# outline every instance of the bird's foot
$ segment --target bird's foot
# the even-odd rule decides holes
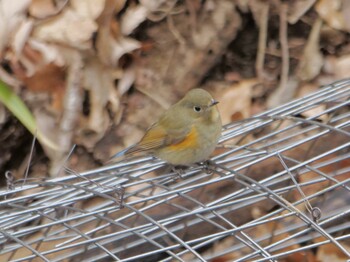
[[[202,162],[197,163],[204,171],[205,173],[209,174],[213,174],[215,169],[215,162],[211,160],[207,160]]]
[[[177,166],[172,166],[171,169],[175,174],[176,178],[180,178],[182,179],[184,174],[186,173],[184,169],[180,166],[181,167]]]

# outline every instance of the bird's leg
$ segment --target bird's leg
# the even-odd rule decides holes
[[[207,160],[202,162],[196,163],[203,168],[204,172],[206,172],[208,174],[213,174],[215,167],[215,162],[211,160]]]
[[[183,176],[185,173],[184,169],[180,166],[171,166],[171,170],[175,173],[178,178],[183,178]]]

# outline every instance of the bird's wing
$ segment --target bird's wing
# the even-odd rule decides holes
[[[139,143],[132,147],[127,150],[124,154],[138,153],[136,152],[151,151],[163,147],[179,143],[186,139],[192,127],[186,128],[177,128],[169,129],[165,130],[165,128],[158,124],[154,124],[149,128],[144,136]]]

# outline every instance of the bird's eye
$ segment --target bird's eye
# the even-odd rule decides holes
[[[198,106],[194,106],[194,108],[193,108],[195,112],[201,112],[202,108]]]

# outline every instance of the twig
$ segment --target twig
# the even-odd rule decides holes
[[[24,176],[22,186],[24,186],[27,180],[28,175],[30,167],[30,165],[32,158],[35,144],[36,140],[36,136],[33,137],[35,138],[33,138],[30,152],[28,161],[25,173],[24,172]]]
[[[260,28],[259,32],[258,49],[256,63],[256,69],[257,75],[260,81],[263,79],[264,64],[266,49],[267,34],[268,24],[269,4],[268,3],[264,3],[262,8],[261,13],[259,24]]]
[[[176,28],[174,24],[174,23],[173,19],[171,15],[168,15],[167,18],[167,23],[169,30],[174,36],[181,46],[184,47],[186,42],[184,38]]]
[[[282,64],[281,77],[280,84],[279,84],[282,89],[286,88],[288,80],[289,68],[289,49],[288,45],[287,24],[287,5],[283,2],[280,6],[280,27],[279,34],[281,46],[282,56]]]

